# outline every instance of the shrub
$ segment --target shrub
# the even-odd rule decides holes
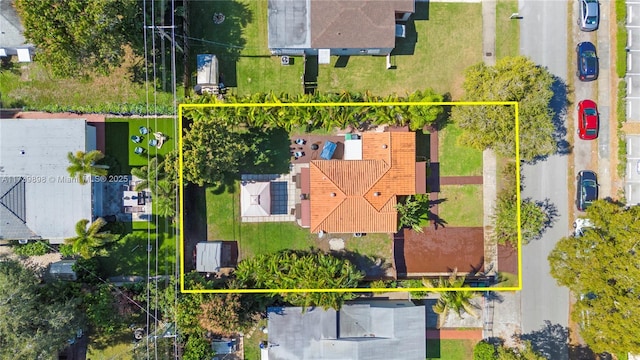
[[[15,254],[22,256],[40,256],[49,253],[51,249],[49,247],[45,242],[41,241],[31,241],[26,244],[22,245],[21,244],[14,246],[13,250]]]
[[[624,177],[626,172],[627,158],[626,140],[624,131],[621,129],[626,121],[626,90],[627,82],[621,79],[618,84],[616,113],[617,119],[617,132],[618,140],[617,173],[620,178]]]
[[[495,359],[495,346],[483,340],[475,345],[473,353],[473,360],[491,360]]]
[[[628,34],[625,25],[627,14],[627,10],[625,0],[616,0],[615,6],[617,26],[616,57],[616,72],[619,78],[624,78],[627,68],[627,54],[626,50]]]

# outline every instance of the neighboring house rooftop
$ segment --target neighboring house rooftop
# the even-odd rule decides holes
[[[395,29],[396,13],[410,13],[414,11],[414,0],[268,0],[269,14],[268,24],[269,49],[280,48],[299,49],[312,48],[395,48]]]
[[[416,193],[416,155],[415,132],[384,132],[382,133],[363,133],[362,138],[362,160],[315,160],[310,162],[310,229],[312,233],[324,232],[333,233],[394,233],[398,230],[397,211],[394,207],[397,203],[397,195],[411,195]]]
[[[404,360],[424,359],[426,346],[426,323],[424,306],[416,306],[409,301],[384,301],[345,304],[339,311],[333,309],[309,308],[304,310],[299,307],[281,307],[268,309],[268,331],[269,341],[268,352],[270,360],[315,359],[385,360],[396,358],[400,350]]]
[[[67,157],[68,152],[95,150],[95,128],[87,124],[85,119],[1,119],[0,124],[0,164],[2,168],[0,175],[0,239],[19,239],[40,238],[47,239],[54,243],[62,243],[64,239],[75,235],[75,224],[82,219],[92,219],[92,184],[81,185],[76,181],[70,179],[66,170],[69,165]]]
[[[13,6],[13,0],[0,0],[0,48],[11,47],[17,47],[25,45],[25,38],[23,35],[23,27],[19,17]]]

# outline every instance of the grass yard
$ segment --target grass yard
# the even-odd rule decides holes
[[[520,20],[514,19],[510,19],[511,14],[518,12],[518,0],[498,0],[496,6],[496,57],[499,61],[502,58],[509,56],[515,56],[519,55],[519,38]]]
[[[427,339],[427,354],[426,358],[429,360],[467,360],[473,358],[473,349],[476,343],[474,340],[461,340],[439,339]]]
[[[443,185],[439,194],[439,199],[447,199],[439,205],[439,212],[438,216],[446,222],[446,226],[465,227],[472,227],[483,226],[482,185]]]
[[[113,359],[124,360],[133,359],[132,331],[128,329],[124,329],[117,334],[108,336],[103,336],[91,335],[89,339],[87,355],[87,359],[102,360],[109,360]]]
[[[145,119],[137,118],[107,118],[105,128],[105,153],[116,161],[119,166],[119,174],[130,174],[130,170],[132,166],[143,166],[147,164],[148,160],[148,155],[153,156],[158,155],[163,156],[170,152],[177,146],[177,142],[175,138],[175,127],[174,119],[170,118]],[[153,139],[152,132],[161,132],[169,138],[160,149],[149,146],[148,140]],[[150,134],[144,135],[142,143],[136,144],[131,141],[131,135],[141,135],[139,131],[139,126],[145,126],[150,130]],[[134,149],[138,146],[144,148],[146,152],[141,155],[134,154]]]
[[[99,258],[101,266],[108,276],[131,275],[147,276],[147,272],[148,260],[152,275],[155,275],[156,261],[156,251],[155,246],[157,238],[159,246],[157,250],[158,271],[158,275],[172,275],[174,271],[176,261],[175,252],[176,240],[174,226],[163,219],[160,219],[158,225],[157,232],[155,223],[138,221],[130,223],[131,226],[129,235],[124,237],[110,247],[108,256]],[[147,242],[150,241],[152,248],[152,252],[147,252]]]
[[[392,61],[396,68],[391,70],[386,70],[386,57],[360,56],[352,56],[345,67],[335,67],[338,57],[332,57],[331,65],[320,65],[317,89],[325,93],[346,90],[362,92],[368,90],[377,95],[396,93],[400,95],[429,87],[440,93],[451,93],[453,100],[461,98],[465,68],[482,60],[482,27],[481,4],[417,2],[415,13],[407,24],[407,38],[398,40]]]
[[[237,182],[232,192],[228,191],[217,194],[210,188],[206,191],[208,239],[237,240],[241,259],[261,254],[276,252],[285,249],[307,249],[314,244],[308,229],[301,228],[294,222],[254,223],[240,223],[239,186]]]
[[[108,76],[95,76],[89,79],[75,78],[57,79],[52,77],[44,66],[36,61],[26,65],[22,64],[16,65],[10,70],[0,70],[0,101],[5,108],[28,106],[34,108],[39,108],[52,105],[58,105],[62,107],[73,106],[89,106],[94,107],[99,111],[100,107],[111,104],[115,106],[122,104],[147,104],[147,90],[144,84],[137,83],[132,81],[130,68],[141,60],[128,51],[125,57],[123,65],[115,70]],[[158,92],[157,104],[173,105],[173,98],[171,93]],[[152,86],[149,91],[154,91]]]
[[[368,234],[360,238],[351,236],[345,240],[345,249],[348,251],[354,252],[359,254],[372,256],[376,258],[381,258],[390,263],[392,263],[392,238],[387,234]]]
[[[225,85],[229,87],[237,87],[238,95],[245,95],[257,92],[266,92],[272,90],[277,93],[284,92],[292,94],[301,93],[303,89],[300,78],[303,73],[304,66],[302,58],[295,58],[292,65],[284,66],[280,65],[280,58],[272,56],[268,48],[267,37],[267,31],[268,5],[267,1],[239,0],[241,1],[215,1],[211,2],[199,1],[190,2],[190,22],[197,25],[190,28],[192,38],[199,39],[190,41],[190,55],[194,62],[196,54],[207,53],[216,54],[219,60],[220,71],[223,75]],[[222,12],[225,16],[225,21],[217,25],[211,20],[215,12]]]
[[[458,137],[462,134],[462,130],[454,124],[448,124],[445,129],[441,130],[438,135],[439,137],[439,152],[440,176],[477,176],[482,175],[482,152],[478,150],[469,147],[463,146],[458,143]]]

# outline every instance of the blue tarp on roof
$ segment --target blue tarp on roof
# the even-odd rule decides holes
[[[320,157],[325,160],[330,160],[332,157],[337,147],[336,143],[330,141],[326,141],[325,143],[322,151]]]

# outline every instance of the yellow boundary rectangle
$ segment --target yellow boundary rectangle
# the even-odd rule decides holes
[[[399,292],[430,291],[434,292],[451,291],[520,291],[522,287],[522,238],[520,226],[521,218],[520,167],[516,165],[517,209],[518,238],[517,245],[518,285],[514,287],[432,288],[352,288],[338,289],[334,288],[320,289],[218,289],[196,290],[184,288],[184,261],[185,257],[184,250],[184,232],[182,231],[184,222],[184,197],[182,137],[182,113],[184,108],[217,108],[230,107],[234,108],[243,107],[258,108],[269,107],[320,107],[341,106],[345,107],[352,106],[421,106],[513,106],[515,122],[515,144],[516,164],[520,164],[519,147],[519,109],[518,102],[512,101],[487,101],[485,102],[380,102],[318,103],[247,103],[193,104],[179,104],[178,109],[179,139],[178,143],[179,149],[179,221],[180,273],[180,289],[182,293],[303,293],[326,292],[346,293]]]

